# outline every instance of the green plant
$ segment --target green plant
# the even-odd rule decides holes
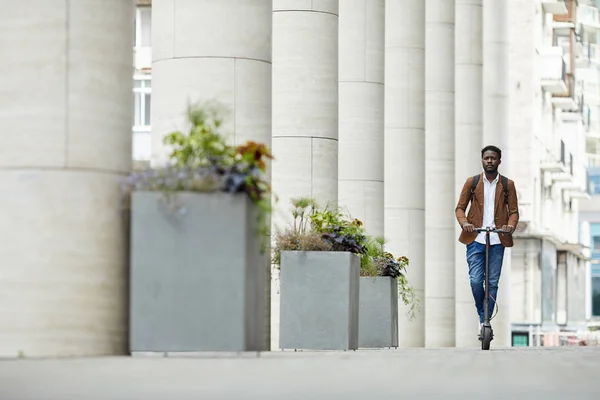
[[[235,148],[227,144],[226,139],[219,131],[223,123],[222,114],[225,110],[216,104],[203,106],[188,106],[187,116],[190,127],[189,133],[174,131],[164,137],[163,142],[172,147],[170,159],[176,167],[189,167],[193,169],[197,168],[218,166],[225,167],[233,164],[235,157]]]
[[[323,238],[331,243],[335,251],[349,251],[356,254],[364,254],[366,250],[365,246],[367,239],[364,232],[363,223],[357,219],[352,219],[337,210],[327,210],[321,211],[315,211],[310,217],[312,225],[314,231],[321,233]]]
[[[362,224],[359,220],[353,220],[337,210],[320,210],[315,200],[307,197],[291,198],[292,209],[291,213],[293,218],[292,226],[284,231],[276,233],[272,259],[273,264],[280,267],[280,251],[346,251],[361,255],[365,250],[364,246],[366,238]]]
[[[293,221],[293,232],[295,233],[302,234],[306,233],[309,228],[309,224],[311,220],[311,216],[318,210],[318,206],[315,200],[311,198],[301,197],[291,198],[291,203],[293,207],[292,211]]]
[[[223,124],[223,108],[215,104],[189,106],[187,112],[189,132],[185,133],[178,131],[172,132],[165,136],[164,143],[170,147],[169,163],[161,168],[148,168],[134,172],[127,177],[122,184],[123,193],[128,194],[135,190],[162,191],[169,201],[175,193],[180,191],[205,192],[221,191],[231,193],[245,193],[258,208],[259,233],[263,238],[263,251],[265,248],[269,229],[267,216],[271,211],[271,188],[266,179],[266,160],[273,158],[266,145],[250,141],[238,146],[231,146],[220,131]]]
[[[399,293],[404,304],[410,307],[406,316],[412,321],[420,309],[420,301],[417,297],[414,289],[406,277],[406,270],[409,264],[408,258],[404,256],[396,258],[390,253],[385,250],[385,239],[381,237],[369,238],[366,245],[366,251],[361,257],[361,276],[386,276],[391,277],[397,280]]]
[[[404,304],[409,306],[408,317],[411,321],[420,310],[420,303],[413,288],[408,281],[405,274],[409,261],[406,257],[395,258],[391,253],[385,251],[385,239],[381,237],[370,237],[365,234],[363,223],[359,220],[337,209],[326,208],[322,211],[314,199],[306,197],[291,198],[293,220],[290,228],[275,234],[275,244],[273,248],[272,263],[280,268],[281,251],[348,251],[358,255],[360,259],[360,275],[367,277],[388,276],[397,280],[399,293]]]

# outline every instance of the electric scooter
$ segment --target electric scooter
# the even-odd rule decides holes
[[[484,303],[484,322],[480,332],[481,350],[489,350],[491,342],[493,339],[493,330],[490,323],[489,306],[489,300],[490,296],[489,291],[489,258],[490,236],[490,232],[510,234],[510,232],[494,228],[487,227],[485,228],[475,228],[477,232],[486,232],[486,243],[485,264],[484,287],[485,294]]]

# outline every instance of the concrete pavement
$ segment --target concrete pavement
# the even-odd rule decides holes
[[[485,352],[474,349],[410,349],[348,352],[276,352],[257,354],[172,357],[112,357],[83,359],[9,360],[0,361],[0,400],[101,400],[130,399],[156,400],[205,399],[209,400],[242,399],[331,400],[378,399],[469,399],[473,398],[500,399],[598,399],[600,395],[600,347],[579,348],[517,348]]]

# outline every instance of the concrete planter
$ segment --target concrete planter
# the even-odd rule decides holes
[[[177,193],[173,199],[167,200],[164,194],[155,192],[134,192],[132,199],[131,229],[130,352],[258,351],[269,350],[268,292],[269,272],[268,251],[261,255],[260,249],[261,239],[257,232],[257,210],[244,194],[232,195],[224,193],[203,194],[184,192]]]
[[[360,300],[359,323],[359,347],[365,348],[398,347],[398,284],[396,280],[390,277],[360,277]]]
[[[345,252],[309,252],[287,251],[281,253],[280,316],[280,349],[337,350],[354,350],[358,348],[359,287],[360,269],[360,260],[356,255]]]

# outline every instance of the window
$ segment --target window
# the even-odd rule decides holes
[[[593,277],[592,280],[592,315],[595,316],[600,316],[600,277]]]
[[[570,174],[573,175],[574,171],[573,157],[572,153],[569,153],[569,162]]]
[[[512,346],[515,347],[528,347],[529,345],[529,337],[528,333],[516,332],[512,332]]]
[[[591,172],[590,170],[589,178],[590,192],[591,195],[595,195],[600,194],[600,174]]]
[[[151,77],[144,75],[134,77],[134,86],[133,90],[134,94],[134,131],[149,131],[151,126]]]
[[[592,239],[592,251],[595,252],[600,252],[600,236],[593,236]]]
[[[136,11],[135,28],[135,47],[151,47],[151,7],[138,7]]]

